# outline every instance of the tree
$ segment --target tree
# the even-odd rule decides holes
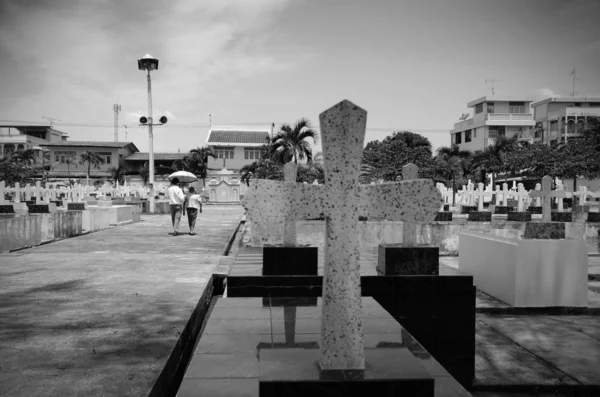
[[[145,162],[143,166],[138,170],[138,173],[141,178],[143,181],[144,186],[146,186],[148,182],[149,178],[149,162]]]
[[[316,179],[319,184],[324,184],[324,171],[323,166],[319,163],[312,162],[306,165],[300,164],[298,170],[296,182],[302,183],[304,182],[309,183],[313,183]]]
[[[281,165],[277,162],[265,156],[264,158],[245,166],[240,170],[241,178],[241,182],[245,183],[249,186],[250,181],[253,179],[283,180],[283,171]]]
[[[122,184],[124,180],[126,173],[126,168],[122,165],[117,166],[119,167],[111,167],[109,170],[110,175],[110,179],[117,185]]]
[[[518,141],[516,136],[509,138],[502,136],[495,140],[493,144],[487,146],[482,150],[476,151],[473,155],[473,161],[483,174],[490,172],[491,174],[491,184],[493,185],[496,179],[497,174],[504,171],[505,154],[515,148]]]
[[[457,145],[453,145],[449,147],[441,147],[437,149],[437,154],[435,159],[436,163],[440,166],[439,171],[443,176],[452,181],[453,192],[456,193],[456,180],[457,176],[464,175],[465,165],[464,163],[469,161],[471,156],[471,151],[463,150]],[[452,206],[455,206],[455,194],[453,194],[452,202]]]
[[[207,165],[209,157],[217,158],[216,154],[212,150],[210,147],[203,146],[205,147],[198,147],[189,151],[189,155],[187,156],[187,160],[191,168],[193,173],[198,176],[203,180],[203,186],[206,186],[206,180],[208,168]]]
[[[6,157],[0,160],[0,180],[5,182],[8,185],[13,185],[16,183],[24,184],[33,182],[33,177],[36,172],[38,172],[37,169],[26,163],[16,158],[10,157]]]
[[[572,178],[574,182],[573,185],[573,191],[577,191],[577,177],[583,177],[589,179],[593,179],[600,176],[600,153],[588,139],[587,137],[583,136],[569,139],[566,143],[555,146],[553,150],[555,154],[554,161],[555,176],[562,178]]]
[[[363,170],[361,179],[361,183],[366,183],[376,180],[394,181],[402,175],[402,167],[409,163],[413,163],[419,167],[419,173],[421,177],[433,177],[435,166],[432,156],[431,145],[428,139],[418,134],[415,134],[409,131],[395,132],[381,141],[372,141],[368,143],[363,151]]]
[[[307,140],[311,138],[315,144],[317,142],[318,134],[312,127],[309,120],[305,118],[300,118],[293,127],[288,124],[283,124],[280,129],[271,140],[271,146],[270,151],[275,158],[277,158],[280,163],[285,164],[293,159],[295,163],[298,163],[298,159],[302,160],[306,158],[308,162],[312,161],[312,152],[310,144]]]
[[[91,184],[90,183],[90,174],[92,165],[96,169],[100,168],[100,164],[104,164],[104,159],[97,153],[89,151],[86,151],[80,155],[80,164],[84,164],[87,163],[87,185]]]
[[[191,166],[189,156],[185,155],[182,159],[178,159],[173,162],[171,167],[173,171],[190,171],[192,167]]]

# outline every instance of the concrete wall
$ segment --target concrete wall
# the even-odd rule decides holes
[[[525,227],[525,222],[509,222],[504,218],[495,218],[490,222],[469,222],[464,218],[451,222],[434,222],[429,225],[417,225],[417,244],[439,246],[441,255],[450,256],[457,256],[459,249],[459,234],[463,231],[468,231],[488,232],[492,229],[503,229],[516,230],[518,234],[522,234]],[[403,223],[388,221],[359,221],[358,226],[360,249],[367,249],[376,247],[381,243],[400,243],[403,239]],[[324,248],[325,234],[325,221],[297,221],[297,241],[299,245],[309,245]],[[282,244],[283,224],[270,226],[267,230],[258,228],[253,223],[250,228],[251,232],[251,246],[260,247],[266,244]],[[597,239],[600,224],[595,223],[566,223],[566,238],[587,239]]]

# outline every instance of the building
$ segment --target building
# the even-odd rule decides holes
[[[589,98],[575,97],[552,97],[532,103],[533,113],[535,122],[534,135],[534,141],[553,144],[562,142],[569,137],[578,135],[585,127],[587,122],[590,118],[600,118],[600,97]]]
[[[480,150],[494,143],[495,139],[504,136],[508,138],[516,136],[521,140],[533,141],[533,129],[535,122],[530,109],[532,100],[524,98],[488,97],[484,96],[467,103],[467,107],[473,108],[473,116],[457,123],[451,131],[451,144],[456,144],[462,149],[471,151]]]
[[[240,172],[241,168],[261,158],[262,154],[262,147],[269,142],[269,130],[216,130],[210,129],[205,144],[216,154],[217,158],[209,157],[207,165],[208,182],[206,187],[211,201],[216,202],[238,202],[244,195],[247,189],[245,184],[240,183]]]
[[[62,178],[68,178],[77,180],[81,183],[85,183],[87,179],[87,164],[80,164],[81,154],[87,151],[94,152],[100,155],[104,162],[97,168],[92,167],[90,173],[90,183],[97,181],[106,181],[110,176],[110,169],[121,165],[125,165],[125,159],[134,153],[139,151],[133,143],[127,142],[72,141],[62,140],[57,141],[42,143],[38,145],[46,150],[47,155],[46,160],[50,166],[48,173],[48,177],[53,179]]]
[[[66,133],[57,130],[48,125],[9,125],[5,124],[0,126],[0,159],[17,151],[40,148],[40,144],[55,143],[67,140],[68,136]],[[40,161],[42,160],[41,151],[40,153]]]

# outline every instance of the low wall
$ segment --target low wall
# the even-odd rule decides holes
[[[82,216],[81,211],[59,211],[55,213],[49,213],[25,215],[4,215],[0,216],[0,253],[8,252],[13,250],[35,246],[52,241],[77,236],[82,234]]]
[[[459,249],[459,234],[464,231],[489,232],[493,229],[504,229],[513,230],[518,234],[522,234],[525,227],[525,222],[508,222],[505,217],[494,217],[491,222],[467,222],[466,217],[457,219],[450,222],[434,222],[424,225],[417,225],[417,244],[430,245],[439,247],[441,256],[457,256]],[[360,249],[367,249],[376,247],[382,243],[401,243],[403,239],[403,223],[392,221],[359,221],[358,226]],[[324,248],[325,234],[325,221],[296,221],[298,245],[308,245]],[[261,229],[251,224],[251,247],[261,247],[266,244],[273,245],[282,244],[283,224],[273,225]],[[585,223],[574,222],[566,224],[566,237],[578,239],[597,239],[600,223]]]

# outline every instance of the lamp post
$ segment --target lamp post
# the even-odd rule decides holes
[[[148,101],[148,115],[149,123],[148,121],[149,135],[149,168],[150,202],[150,213],[155,213],[154,172],[154,164],[153,141],[153,126],[152,107],[151,84],[150,70],[157,70],[159,61],[148,54],[146,54],[143,58],[138,60],[138,69],[147,71]]]

